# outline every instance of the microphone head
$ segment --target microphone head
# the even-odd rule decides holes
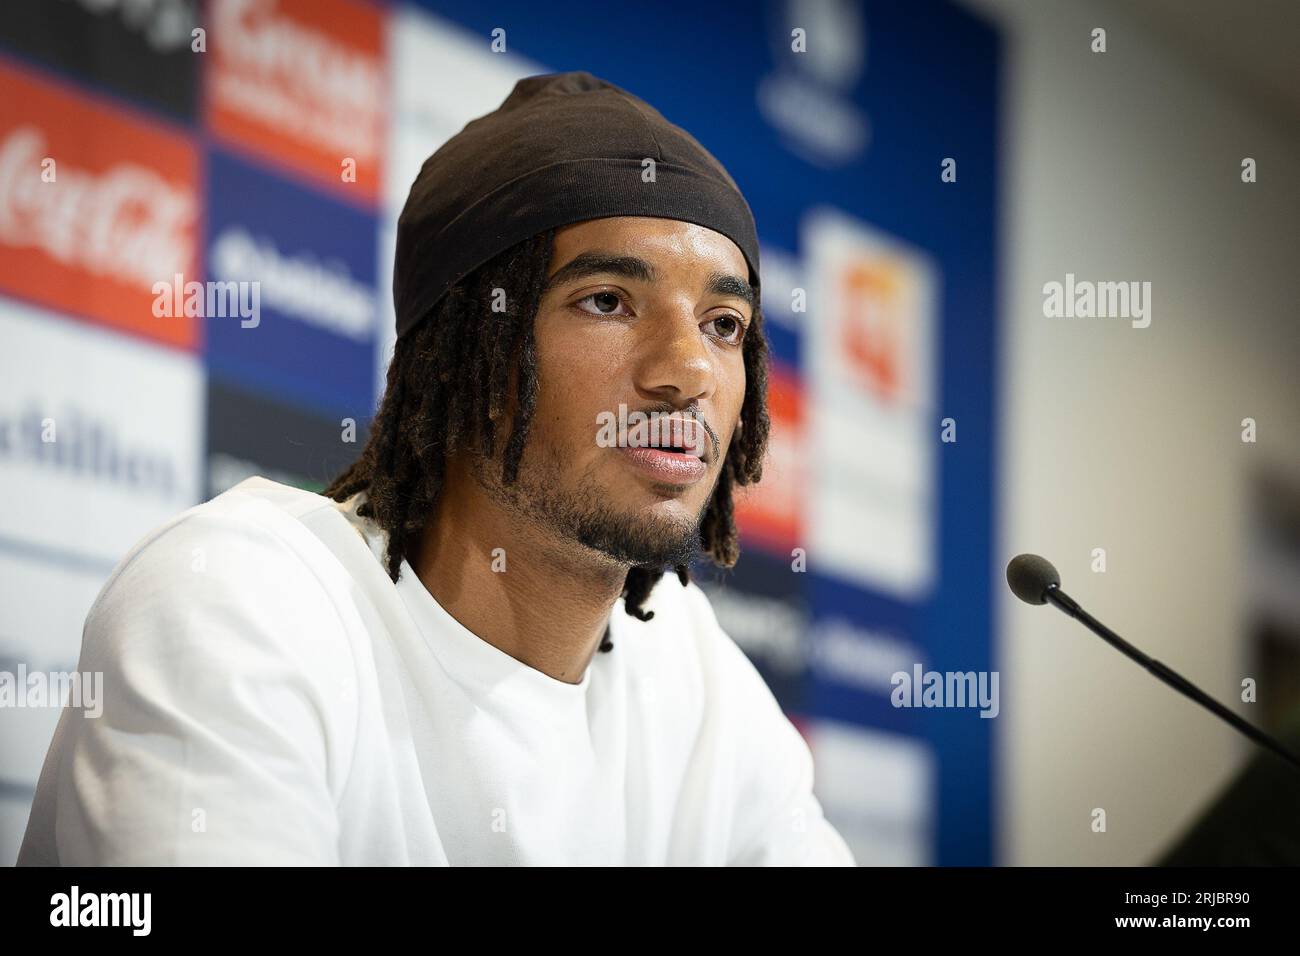
[[[1026,553],[1017,556],[1011,560],[1007,567],[1006,574],[1010,588],[1016,596],[1027,603],[1038,605],[1046,603],[1045,594],[1050,587],[1060,587],[1060,578],[1058,572],[1051,563],[1041,556]]]

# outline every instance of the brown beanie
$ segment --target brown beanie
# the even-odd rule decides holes
[[[499,109],[470,122],[423,163],[398,220],[393,288],[399,337],[426,316],[452,283],[504,250],[547,229],[591,219],[619,216],[661,217],[691,222],[728,236],[741,250],[749,264],[751,285],[759,287],[758,243],[752,212],[729,173],[693,137],[637,97],[585,71],[534,76],[519,81]],[[643,181],[644,160],[654,160],[654,182]]]

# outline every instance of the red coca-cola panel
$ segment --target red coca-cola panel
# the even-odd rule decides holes
[[[182,315],[155,315],[154,283],[172,283],[175,274],[197,280],[198,159],[194,145],[182,136],[57,86],[0,60],[0,197],[0,289],[77,316],[191,350],[197,345],[198,319]]]
[[[214,0],[210,6],[209,55],[205,92],[207,126],[228,143],[305,175],[343,197],[371,205],[378,201],[389,84],[383,58],[383,10],[370,4],[345,0]]]

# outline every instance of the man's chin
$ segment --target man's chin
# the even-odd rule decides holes
[[[579,527],[575,536],[580,543],[619,562],[639,566],[665,567],[689,564],[699,551],[699,522],[679,518],[651,517],[643,515],[589,514]]]
[[[491,498],[510,508],[520,518],[622,564],[651,567],[667,567],[689,564],[699,552],[704,507],[689,505],[679,487],[667,495],[647,493],[643,482],[635,491],[621,484],[605,484],[589,473],[568,484],[560,463],[549,460],[520,475],[517,483],[503,487],[492,471],[480,467],[475,474]]]

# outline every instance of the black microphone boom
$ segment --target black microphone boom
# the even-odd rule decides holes
[[[1021,554],[1011,560],[1006,573],[1009,586],[1016,596],[1030,604],[1050,603],[1079,621],[1107,642],[1173,688],[1205,707],[1255,742],[1279,755],[1294,766],[1300,769],[1300,759],[1272,737],[1244,720],[1158,660],[1149,657],[1095,619],[1060,589],[1059,574],[1050,562],[1038,555]]]

